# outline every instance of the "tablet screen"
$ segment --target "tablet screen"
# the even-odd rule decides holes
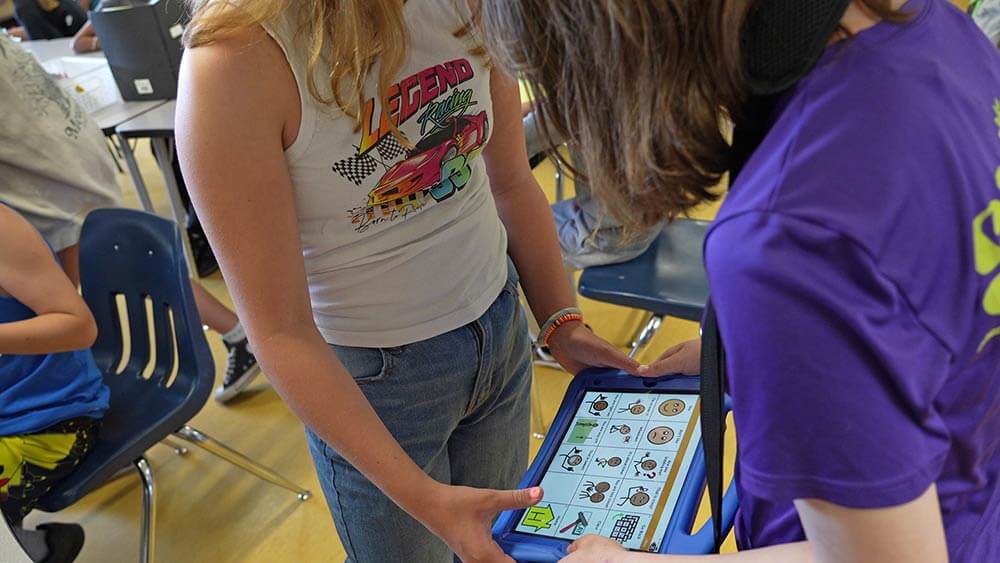
[[[572,540],[588,534],[595,534],[614,539],[630,550],[656,552],[668,526],[700,438],[698,418],[697,395],[625,392],[589,391],[572,420],[540,482],[544,490],[544,499],[540,504],[525,510],[513,531],[526,534]]]

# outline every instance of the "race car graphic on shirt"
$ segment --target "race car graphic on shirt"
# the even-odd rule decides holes
[[[471,170],[467,162],[474,157],[473,153],[482,149],[488,137],[489,127],[487,113],[483,111],[474,116],[461,116],[453,118],[443,127],[420,140],[406,159],[392,166],[369,195],[367,204],[371,207],[389,204],[398,206],[405,205],[409,196],[426,191],[437,202],[448,198],[467,184]]]
[[[474,163],[489,139],[490,125],[488,111],[476,111],[475,89],[459,87],[475,77],[474,67],[464,58],[429,67],[403,79],[391,87],[384,107],[371,98],[362,105],[360,138],[352,156],[333,163],[332,170],[364,191],[358,194],[358,205],[346,211],[355,232],[361,233],[420,211],[430,204],[444,201],[459,193],[473,178]],[[403,141],[393,131],[392,124],[399,128],[411,121],[419,126],[416,135],[407,127],[408,140]]]

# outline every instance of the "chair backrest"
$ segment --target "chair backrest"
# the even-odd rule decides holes
[[[82,293],[98,324],[98,338],[92,349],[97,364],[110,391],[110,406],[99,430],[97,443],[73,472],[60,482],[40,501],[39,508],[50,512],[63,509],[109,479],[117,471],[133,463],[148,449],[183,426],[203,408],[214,384],[214,366],[197,312],[179,230],[173,222],[143,212],[121,209],[105,209],[92,212],[82,227],[80,256]]]
[[[111,405],[102,429],[102,439],[114,439],[116,434],[132,434],[138,428],[156,433],[158,426],[169,433],[175,431],[201,410],[210,395],[214,380],[214,365],[197,312],[180,232],[175,223],[148,213],[124,209],[102,209],[91,213],[83,225],[80,254],[82,295],[94,314],[98,327],[98,337],[93,349],[95,359],[111,392]]]
[[[595,300],[638,309],[653,313],[698,322],[702,317],[708,296],[708,282],[703,263],[702,250],[709,222],[687,219],[678,219],[665,225],[660,234],[643,254],[626,262],[586,268],[580,277],[579,290],[581,295]]]

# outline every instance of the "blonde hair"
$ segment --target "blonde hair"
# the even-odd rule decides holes
[[[393,81],[406,61],[409,45],[409,38],[403,14],[404,0],[187,0],[193,9],[193,18],[185,32],[184,40],[186,47],[198,47],[216,42],[236,32],[272,21],[286,11],[295,8],[298,14],[298,33],[308,49],[308,89],[311,96],[321,103],[335,105],[355,120],[360,129],[361,109],[365,100],[365,85],[378,62],[378,97],[384,107],[388,106]],[[331,96],[324,96],[316,80],[316,70],[321,67],[330,69],[328,76]],[[409,145],[395,123],[389,122],[393,135]],[[472,30],[471,22],[455,32],[455,37],[462,37]],[[482,54],[482,49],[474,48],[472,54]]]

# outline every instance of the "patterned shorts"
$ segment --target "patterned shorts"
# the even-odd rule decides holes
[[[81,417],[61,422],[36,433],[0,437],[0,506],[4,515],[13,523],[19,523],[56,484],[70,474],[96,442],[99,421],[93,418]]]

